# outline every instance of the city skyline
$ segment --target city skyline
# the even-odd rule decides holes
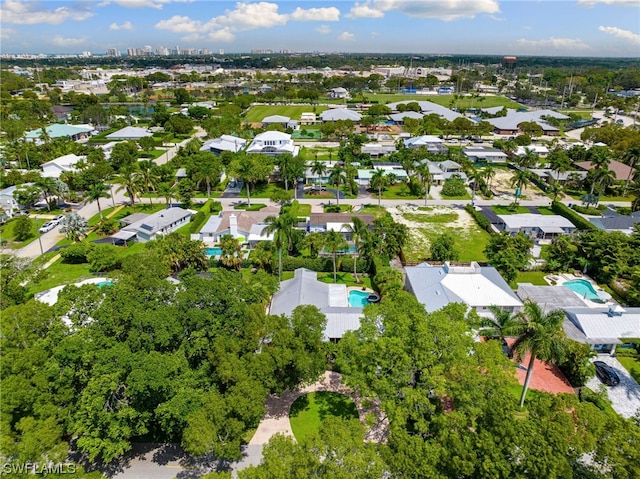
[[[4,0],[0,3],[2,54],[67,54],[85,52],[101,55],[111,48],[126,52],[128,48],[158,47],[206,50],[213,52],[244,53],[257,49],[299,52],[319,51],[323,52],[523,55],[589,57],[640,57],[640,2],[635,0],[513,1],[482,0],[414,1],[399,0],[238,2],[190,0],[41,1]]]

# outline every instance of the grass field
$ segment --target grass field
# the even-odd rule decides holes
[[[548,274],[541,271],[519,271],[516,278],[516,283],[530,283],[534,285],[547,286],[550,284],[543,278]]]
[[[38,238],[38,228],[47,221],[43,219],[36,219],[29,218],[32,226],[31,230],[32,236],[26,240],[21,242],[15,241],[14,232],[14,228],[17,218],[8,221],[4,224],[0,226],[0,241],[5,248],[15,249],[19,249],[24,247]]]
[[[395,94],[376,94],[367,96],[370,101],[377,101],[384,104],[405,101],[428,101],[448,108],[454,99],[454,95],[435,95],[431,96],[419,95]],[[504,106],[515,109],[523,107],[522,105],[507,98],[502,96],[482,96],[483,100],[480,102],[476,99],[469,97],[463,97],[457,100],[457,108],[469,108],[474,107],[489,108],[499,106]]]
[[[261,122],[265,117],[275,115],[285,116],[295,120],[299,120],[303,112],[313,112],[318,114],[327,109],[327,107],[318,105],[311,106],[307,105],[303,106],[291,105],[257,105],[252,107],[251,107],[244,117],[244,121],[249,122]]]
[[[363,287],[372,288],[371,279],[368,277],[362,277],[359,271],[359,275],[360,283],[356,283],[352,273],[341,272],[337,272],[336,276],[337,284],[344,284],[348,286],[356,286]],[[333,272],[320,272],[316,275],[318,280],[324,283],[328,283],[333,284]]]
[[[518,206],[514,208],[510,206],[498,205],[491,206],[492,211],[499,215],[525,214],[530,213],[530,210],[526,207],[522,206]]]
[[[307,394],[300,397],[292,404],[289,415],[292,430],[296,440],[301,441],[318,432],[322,423],[329,416],[340,417],[346,420],[359,418],[356,404],[348,397],[342,394],[332,392],[320,391]]]
[[[640,382],[640,361],[636,358],[631,357],[617,356],[616,359],[623,365],[636,381]]]

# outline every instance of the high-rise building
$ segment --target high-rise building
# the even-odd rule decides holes
[[[225,53],[224,54],[224,49],[219,49],[218,52],[219,55],[224,55]]]
[[[115,48],[108,48],[106,52],[106,56],[113,57],[120,57],[121,55],[120,51]]]

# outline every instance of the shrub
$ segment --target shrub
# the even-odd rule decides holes
[[[305,258],[299,257],[283,256],[282,261],[282,271],[293,271],[299,268],[305,268],[313,271],[322,272],[333,272],[333,266],[332,259],[327,257],[313,258]],[[350,266],[353,266],[352,262]]]
[[[87,257],[91,250],[96,246],[91,243],[79,242],[69,246],[61,251],[60,253],[65,263],[76,264],[87,263],[88,261]]]
[[[602,390],[597,392],[583,386],[580,390],[579,399],[583,402],[591,402],[602,411],[606,411],[611,410],[611,402],[608,398],[606,391]]]
[[[459,196],[465,196],[467,192],[465,182],[460,178],[455,176],[450,179],[444,182],[441,193],[443,197],[444,196],[454,197]]]
[[[30,219],[26,216],[19,216],[15,221],[13,232],[15,240],[20,242],[24,241],[28,239],[34,235],[33,229],[33,225]]]
[[[354,259],[350,256],[343,256],[340,261],[340,265],[339,270],[343,272],[353,272],[354,265],[353,263]],[[360,273],[366,271],[367,267],[367,262],[361,258],[357,258],[356,263],[357,271]]]
[[[580,206],[582,205],[573,204],[571,208],[575,211],[579,213],[587,215],[600,216],[602,211],[601,208],[599,208],[588,206]]]
[[[584,386],[589,379],[595,375],[595,368],[589,359],[595,355],[593,350],[586,344],[579,343],[575,341],[568,341],[567,349],[565,357],[562,363],[557,365],[573,386]]]
[[[118,248],[112,245],[105,244],[103,245],[97,245],[90,250],[86,256],[90,266],[90,271],[95,272],[105,272],[120,268],[121,264]]]
[[[589,221],[575,212],[567,206],[562,203],[557,201],[552,201],[552,207],[553,212],[566,218],[570,221],[580,230],[595,230],[598,228]]]
[[[493,230],[489,221],[481,212],[477,210],[471,205],[467,204],[465,207],[465,211],[467,211],[476,221],[479,226],[483,229],[492,234],[496,233]]]
[[[105,218],[96,225],[95,230],[96,233],[101,236],[107,236],[113,234],[118,231],[118,221],[114,218]]]

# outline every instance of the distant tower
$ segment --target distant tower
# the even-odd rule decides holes
[[[514,56],[504,56],[503,59],[503,64],[507,70],[512,71],[517,60],[518,59]]]

